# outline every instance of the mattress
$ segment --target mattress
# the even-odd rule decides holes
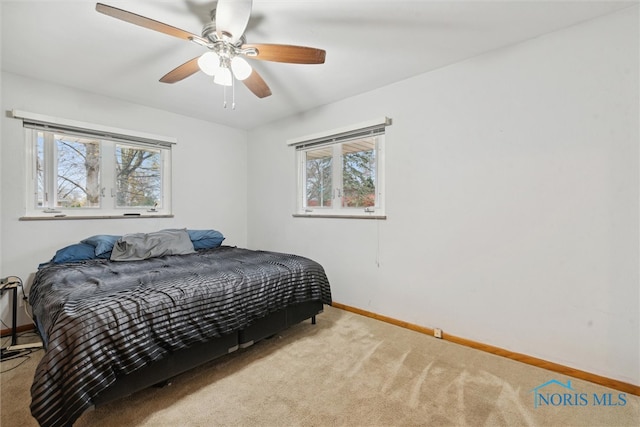
[[[92,399],[121,376],[126,375],[164,357],[169,353],[241,330],[255,321],[292,304],[309,301],[332,302],[329,282],[322,266],[307,258],[295,255],[223,246],[186,255],[173,255],[139,261],[116,262],[98,259],[77,263],[50,265],[38,271],[30,291],[30,302],[46,347],[45,353],[36,370],[31,391],[32,397],[31,412],[41,425],[54,426],[71,424],[87,409],[92,406]]]

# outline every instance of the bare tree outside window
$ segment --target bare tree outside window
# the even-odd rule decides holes
[[[71,208],[100,207],[100,145],[99,141],[63,135],[54,134],[53,137],[55,165],[57,170],[55,186],[55,203],[51,196],[47,194],[44,176],[45,138],[43,133],[39,132],[37,142],[37,151],[38,205],[42,206]]]
[[[116,195],[118,207],[150,207],[160,203],[162,186],[161,179],[161,154],[159,150],[144,149],[122,145],[116,145]]]
[[[332,180],[332,160],[331,149],[324,148],[307,152],[306,155],[306,205],[310,207],[330,207],[332,203],[332,195],[333,191]]]
[[[36,164],[36,207],[40,208],[45,207],[46,196],[45,177],[45,169],[44,164],[45,160],[44,149],[44,138],[41,132],[38,132],[36,142],[36,158],[35,156]]]
[[[100,207],[100,169],[99,165],[100,155],[100,142],[77,139],[56,139],[58,158],[58,172],[57,193],[58,207]]]

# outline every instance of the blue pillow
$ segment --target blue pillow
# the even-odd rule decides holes
[[[57,251],[51,262],[57,264],[72,262],[77,262],[86,260],[90,260],[95,258],[95,249],[92,245],[84,243],[79,243],[68,246]]]
[[[107,253],[111,252],[116,242],[122,236],[112,235],[96,235],[83,240],[80,242],[94,246],[95,252],[96,257],[104,258]]]
[[[210,229],[211,230],[187,230],[187,231],[195,249],[206,249],[219,247],[226,238],[218,231]]]
[[[96,258],[103,259],[110,259],[112,254],[112,251],[108,251],[96,256]]]

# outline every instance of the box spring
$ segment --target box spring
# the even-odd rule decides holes
[[[310,301],[296,304],[270,314],[263,318],[259,319],[244,329],[215,339],[173,352],[162,359],[152,363],[126,376],[118,378],[115,383],[98,395],[94,400],[94,405],[98,406],[132,394],[136,392],[156,384],[162,383],[177,375],[236,350],[240,347],[247,347],[261,340],[269,337],[307,319],[311,319],[315,324],[315,316],[323,311],[323,303],[319,301]]]

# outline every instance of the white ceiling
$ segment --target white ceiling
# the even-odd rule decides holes
[[[510,45],[624,8],[636,5],[638,1],[489,1],[305,0],[254,0],[252,16],[246,34],[248,43],[276,43],[312,46],[327,50],[326,63],[321,65],[303,65],[250,61],[272,89],[272,96],[259,100],[240,83],[235,90],[236,109],[223,108],[223,89],[201,72],[175,84],[160,84],[159,78],[180,64],[204,52],[204,47],[97,13],[93,1],[22,0],[2,2],[2,66],[3,70],[238,128],[250,129],[268,122],[361,93],[505,46]],[[216,3],[208,0],[138,1],[101,0],[106,4],[133,12],[197,34]],[[227,99],[231,104],[231,94],[228,90]]]

